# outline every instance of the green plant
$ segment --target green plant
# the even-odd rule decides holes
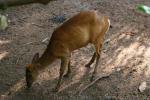
[[[150,14],[150,7],[142,4],[138,5],[137,6],[137,10],[141,11],[147,14]]]

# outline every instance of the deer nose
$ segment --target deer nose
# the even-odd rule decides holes
[[[33,82],[27,81],[27,88],[30,88],[31,87]]]

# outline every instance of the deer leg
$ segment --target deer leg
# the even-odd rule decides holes
[[[64,77],[69,77],[69,76],[71,72],[71,67],[70,60],[68,64],[68,69],[66,75],[65,73]]]
[[[87,64],[84,66],[90,68],[91,64],[95,61],[96,56],[96,52],[95,52],[92,57],[88,64]]]
[[[91,80],[92,82],[94,78],[97,70],[97,65],[98,67],[100,55],[97,55],[96,60],[96,62],[94,70],[92,74]]]
[[[101,43],[100,45],[96,47],[96,62],[94,70],[92,74],[92,76],[90,80],[93,81],[94,78],[96,73],[99,62],[100,56],[102,45]]]
[[[68,66],[69,60],[69,58],[67,57],[63,57],[62,59],[61,57],[61,62],[60,73],[58,82],[55,89],[56,92],[59,91],[59,90],[61,83],[62,80],[65,72]]]

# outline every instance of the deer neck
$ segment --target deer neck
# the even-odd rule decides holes
[[[49,53],[51,52],[46,50],[39,59],[38,62],[40,65],[41,66],[37,69],[43,69],[49,65],[53,62],[55,61],[56,57],[51,53]]]

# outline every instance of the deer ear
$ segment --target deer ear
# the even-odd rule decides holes
[[[36,53],[33,58],[32,61],[32,63],[36,63],[39,58],[39,53]]]

